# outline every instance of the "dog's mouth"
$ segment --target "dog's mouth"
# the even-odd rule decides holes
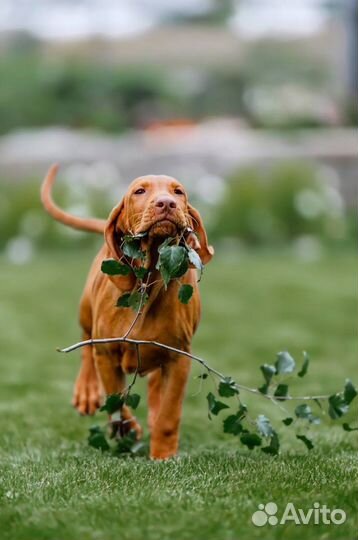
[[[185,229],[185,225],[182,225],[170,219],[166,218],[153,223],[147,230],[148,236],[149,238],[162,237],[170,237],[168,236],[174,237],[181,233],[182,230]]]

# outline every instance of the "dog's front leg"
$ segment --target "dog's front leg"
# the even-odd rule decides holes
[[[178,355],[175,359],[163,365],[162,370],[162,392],[159,411],[152,428],[150,448],[150,457],[153,459],[167,459],[173,456],[177,453],[179,441],[179,432],[183,401],[184,397],[187,380],[189,375],[191,362],[189,358]]]
[[[80,414],[84,415],[88,414],[92,416],[101,405],[101,395],[99,382],[94,362],[92,346],[88,345],[82,348],[81,356],[82,358],[80,370],[75,383],[72,402],[73,406],[78,410]],[[89,339],[89,335],[84,334],[83,339]]]
[[[114,355],[108,354],[101,352],[95,351],[94,355],[95,359],[96,368],[98,372],[104,391],[107,396],[113,394],[121,393],[125,387],[125,375],[118,364]],[[139,440],[142,436],[142,428],[133,415],[129,407],[123,405],[121,412],[122,422],[120,428],[123,436],[129,431],[133,429],[136,433]]]

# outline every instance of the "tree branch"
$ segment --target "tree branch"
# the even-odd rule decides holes
[[[214,374],[221,379],[225,379],[225,375],[208,365],[204,359],[190,353],[156,341],[146,340],[138,340],[129,338],[125,336],[123,337],[90,339],[78,342],[72,345],[62,349],[58,348],[57,351],[63,353],[68,353],[85,346],[90,345],[114,343],[127,343],[135,345],[138,351],[140,345],[147,346],[153,346],[188,357],[197,362],[209,372]],[[325,400],[329,398],[329,395],[315,395],[313,396],[288,396],[280,397],[279,401],[287,401],[298,400],[302,401],[321,400]],[[258,389],[235,383],[235,388],[263,397],[272,401],[273,396],[261,393]]]

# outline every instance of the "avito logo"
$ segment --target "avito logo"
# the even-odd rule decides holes
[[[301,508],[296,508],[292,502],[288,502],[280,518],[277,516],[278,512],[278,505],[274,502],[258,505],[258,510],[253,513],[252,517],[252,521],[255,526],[261,527],[267,525],[275,526],[284,524],[290,522],[300,525],[317,524],[340,525],[346,522],[346,514],[344,510],[340,509],[330,509],[324,503],[322,506],[316,501],[311,509],[305,510]]]

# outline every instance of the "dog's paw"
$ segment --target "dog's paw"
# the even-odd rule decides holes
[[[135,416],[133,416],[130,410],[127,406],[124,406],[121,413],[114,413],[110,418],[112,429],[112,435],[120,438],[125,436],[132,431],[135,431],[136,435],[136,440],[138,441],[142,438],[143,434],[143,430],[141,426],[137,420]]]
[[[88,377],[80,374],[76,381],[73,394],[72,403],[73,407],[82,415],[94,415],[96,411],[101,405],[101,400],[102,398],[100,388],[96,374],[93,376]]]

